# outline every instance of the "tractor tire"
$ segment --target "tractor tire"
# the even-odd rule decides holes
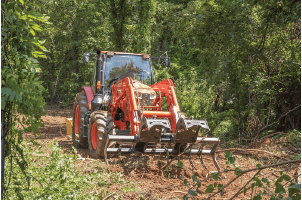
[[[114,130],[114,121],[111,114],[107,111],[98,110],[93,112],[90,117],[89,123],[88,134],[88,140],[89,148],[91,153],[94,158],[105,158],[105,151],[108,146],[107,141],[108,143],[109,138],[108,135],[113,135],[114,133],[113,128]]]
[[[88,146],[88,144],[87,137],[84,137],[84,130],[83,126],[84,124],[84,117],[86,113],[89,109],[88,108],[88,103],[86,95],[87,94],[83,91],[76,95],[74,106],[73,123],[72,136],[72,140],[75,147],[80,148],[87,148]]]

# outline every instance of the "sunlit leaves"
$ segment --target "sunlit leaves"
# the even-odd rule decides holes
[[[229,163],[233,164],[235,161],[235,157],[231,156],[234,154],[228,150],[226,151],[225,152],[225,158],[227,158],[229,162]]]
[[[205,191],[207,193],[212,193],[214,191],[214,187],[213,184],[212,184],[208,185],[208,186]]]
[[[300,160],[301,158],[301,154],[297,154],[295,157],[295,160]]]
[[[183,162],[179,160],[177,163],[178,167],[183,167]]]
[[[197,180],[197,186],[198,188],[201,187],[201,182]]]
[[[218,173],[214,173],[213,175],[212,173],[212,178],[216,181],[218,181],[219,177],[219,174]]]
[[[188,193],[192,196],[197,196],[197,193],[195,191],[191,190],[189,190]]]
[[[263,166],[261,164],[257,164],[256,167],[261,168]]]
[[[194,174],[192,177],[193,182],[194,181],[197,181],[197,176]]]
[[[235,169],[235,175],[237,175],[237,176],[241,175],[241,169],[237,167]]]

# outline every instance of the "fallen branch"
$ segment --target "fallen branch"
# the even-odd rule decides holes
[[[261,138],[259,138],[263,140],[278,134],[286,134],[288,133],[279,132],[275,132],[277,133],[273,133],[268,135]]]
[[[218,193],[219,193],[224,189],[227,187],[237,179],[244,174],[247,173],[246,171],[245,173],[241,173],[241,174],[237,176],[232,180],[225,186],[221,189],[216,192],[208,197],[207,199],[206,197],[206,200],[209,199],[214,196]],[[259,172],[262,170],[257,171]]]
[[[294,146],[292,147],[298,150],[301,151],[300,146],[299,148],[296,144],[292,143],[294,142],[286,141],[281,142],[283,141],[279,141],[275,142],[277,144],[288,143],[292,146]]]
[[[240,188],[238,192],[229,199],[231,200],[236,197],[240,194],[242,189],[246,187],[254,178],[255,177],[259,174],[261,170],[258,170],[258,171],[245,185],[241,188]]]
[[[267,168],[274,167],[287,164],[292,163],[301,163],[301,159],[299,160],[293,160],[281,162],[275,164],[267,165],[260,167],[258,167],[242,171],[242,173],[250,172],[251,171],[263,169]],[[230,171],[229,169],[228,171]],[[235,171],[234,169],[233,171]]]
[[[289,161],[281,162],[274,164],[270,165],[266,165],[258,168],[259,167],[255,168],[254,168],[242,171],[242,173],[246,173],[251,171],[263,169],[267,168],[274,167],[287,164],[292,163],[301,163],[301,160],[293,160]],[[226,170],[218,172],[203,179],[201,182],[205,181],[210,178],[218,174],[229,172],[235,171],[235,169],[229,169],[231,170]]]
[[[187,194],[187,192],[179,191],[173,191],[169,193],[180,193]]]
[[[189,194],[187,192],[179,191],[173,191],[169,193],[178,193],[187,194],[185,195]],[[198,197],[202,197],[201,196],[197,194]]]
[[[43,185],[36,177],[31,174],[31,177],[37,181],[40,185],[42,188],[43,186]]]
[[[247,141],[255,141],[256,139],[263,140],[267,138],[272,137],[275,135],[282,134],[286,135],[288,133],[279,132],[275,132],[277,133],[272,133],[268,135],[261,138],[257,138],[247,139],[242,139],[240,140]]]
[[[234,140],[233,140],[226,142],[220,142],[220,145],[225,145],[229,144],[234,145],[241,147],[244,147],[244,145],[236,144],[237,143],[233,143],[231,142],[238,141],[238,139]]]
[[[235,148],[231,148],[229,149],[221,150],[217,150],[216,153],[220,152],[224,152],[228,150],[231,151],[249,151],[260,152],[268,154],[272,156],[274,156],[280,158],[281,158],[281,157],[269,152],[264,150],[252,149],[247,149]]]
[[[280,119],[286,116],[293,111],[300,107],[302,105],[298,105],[300,106],[297,106],[294,108],[290,110],[286,113],[284,115],[280,116],[278,120],[269,125],[265,126],[259,130],[258,129],[256,137],[258,137],[259,134],[264,130],[270,127],[275,124],[279,123]]]
[[[241,171],[241,174],[237,176],[232,180],[224,187],[222,189],[211,195],[207,198],[205,199],[209,199],[215,195],[220,192],[225,188],[228,186],[238,178],[244,174],[248,173],[249,172],[257,170],[260,171],[263,169],[269,168],[271,167],[275,167],[281,165],[292,163],[301,163],[301,160],[290,160],[292,161],[287,161],[274,164],[270,165],[266,165],[261,167],[258,167],[246,170]],[[217,174],[225,172],[236,171],[234,170],[227,170],[229,171],[225,171],[217,173],[211,176],[211,177]]]
[[[103,199],[104,200],[108,199],[110,197],[116,193],[114,192],[110,194]]]

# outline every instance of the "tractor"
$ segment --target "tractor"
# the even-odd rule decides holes
[[[90,86],[82,87],[82,91],[76,95],[74,108],[72,138],[74,145],[78,147],[89,147],[91,154],[94,158],[104,158],[108,164],[109,155],[124,154],[130,154],[136,152],[141,152],[147,154],[169,154],[170,156],[182,154],[187,155],[199,155],[203,166],[205,166],[201,155],[212,155],[216,168],[220,171],[219,165],[216,160],[215,151],[220,141],[219,138],[204,138],[198,136],[200,129],[210,130],[205,119],[196,120],[192,117],[188,118],[181,112],[176,95],[175,88],[172,80],[168,79],[155,83],[151,60],[160,59],[164,59],[166,67],[170,67],[170,59],[167,55],[164,57],[153,57],[149,54],[106,51],[97,50],[97,53],[83,53],[83,62],[88,64],[90,56],[94,56],[94,64]],[[186,148],[191,144],[199,141],[201,145],[196,149]],[[209,151],[202,148],[207,144],[213,145]]]

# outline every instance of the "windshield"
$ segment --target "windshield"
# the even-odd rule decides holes
[[[126,77],[130,77],[134,80],[140,81],[144,83],[144,84],[151,85],[151,66],[150,64],[149,59],[142,60],[143,57],[139,55],[115,55],[112,57],[107,57],[105,67],[104,81],[106,86],[116,80],[121,80],[121,79]]]

